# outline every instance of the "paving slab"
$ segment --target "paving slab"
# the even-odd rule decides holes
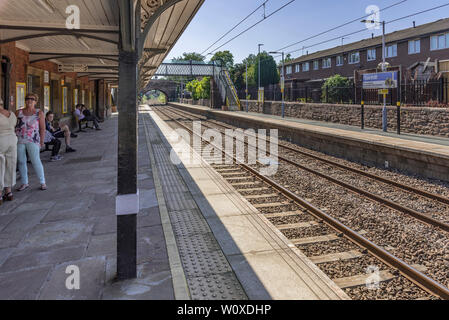
[[[187,209],[170,212],[171,223],[177,236],[177,241],[192,299],[231,299],[237,297],[242,300],[247,297],[253,299],[348,299],[347,295],[316,267],[265,218],[207,163],[200,161],[201,166],[177,165],[179,172],[190,192],[182,191],[185,198],[190,193],[207,225],[202,224],[196,210]],[[150,111],[150,115],[164,137],[170,136],[172,130],[155,113]],[[216,287],[224,283],[234,284],[235,275],[242,291],[235,289],[228,291]],[[223,268],[218,252],[222,253],[232,269]],[[201,190],[206,190],[215,184],[214,194],[203,195]],[[165,140],[167,148],[171,149],[169,142]],[[208,274],[209,270],[218,270],[212,274]],[[171,171],[166,170],[167,175],[173,175]]]
[[[59,265],[52,271],[47,282],[46,282],[38,299],[43,300],[93,300],[100,299],[102,290],[105,282],[105,271],[106,257],[92,257]],[[71,290],[66,287],[67,278],[72,274],[66,272],[68,266],[75,266],[79,268],[80,282],[80,286],[79,290],[75,289]]]

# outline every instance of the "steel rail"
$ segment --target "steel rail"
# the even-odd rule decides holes
[[[267,177],[262,175],[256,170],[241,162],[232,155],[230,155],[221,148],[213,143],[206,141],[209,144],[221,151],[224,155],[232,158],[236,163],[246,170],[273,187],[278,190],[287,197],[306,209],[315,217],[322,220],[328,225],[339,232],[343,233],[351,241],[361,247],[366,249],[379,259],[391,267],[396,269],[405,277],[423,289],[446,300],[449,300],[449,289],[419,271],[381,247],[377,245],[323,211],[298,196],[294,193]],[[179,125],[184,128],[192,134],[202,137],[179,121],[168,115],[159,109],[157,111],[174,121]]]
[[[427,214],[422,213],[389,200],[368,191],[363,190],[345,182],[339,180],[330,176],[313,169],[307,167],[300,164],[295,161],[291,160],[280,155],[278,155],[278,159],[295,166],[301,169],[323,178],[343,187],[377,202],[381,204],[411,216],[418,220],[431,225],[432,226],[440,228],[444,231],[449,232],[449,224],[434,218]],[[205,124],[203,125],[208,128],[213,128]],[[246,146],[248,146],[248,142],[243,141]],[[177,112],[170,111],[175,114]]]
[[[415,193],[427,198],[441,202],[445,204],[449,204],[449,198],[407,185],[400,183],[390,179],[386,178],[357,169],[328,159],[322,158],[294,148],[286,145],[279,144],[279,146],[286,149],[312,158],[318,160],[353,172],[358,174],[363,175],[372,179],[381,181],[381,182],[392,185],[410,192]],[[221,126],[225,128],[232,128],[232,126],[220,124],[216,123],[216,125]],[[176,110],[190,115],[190,113],[176,108]],[[199,118],[197,115],[191,115],[193,116]]]

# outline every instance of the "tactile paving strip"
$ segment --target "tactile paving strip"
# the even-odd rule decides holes
[[[226,274],[213,275],[205,277],[200,277],[186,278],[190,289],[191,295],[194,300],[209,300],[213,299],[218,300],[245,300],[247,298],[240,285],[236,279],[234,273],[224,273]]]
[[[174,212],[170,213],[170,218],[172,222],[173,230],[177,236],[183,236],[209,233],[210,229],[207,223],[202,219],[198,215],[198,213],[190,213],[187,211],[181,212],[177,211],[179,212]]]
[[[247,299],[246,295],[210,229],[206,221],[202,215],[175,165],[170,160],[168,147],[158,144],[153,147],[155,159],[160,173],[162,186],[166,203],[187,282],[190,290],[191,298],[195,300],[238,300]],[[152,138],[159,135],[159,131],[152,125],[154,120],[150,120],[149,130]]]
[[[184,264],[184,270],[187,277],[197,277],[204,276],[215,275],[223,273],[232,272],[232,270],[222,252],[220,251],[210,251],[208,252],[199,252],[196,254],[185,256],[185,260],[188,262]]]

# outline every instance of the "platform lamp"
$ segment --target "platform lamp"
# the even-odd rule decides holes
[[[281,84],[282,104],[282,118],[284,118],[285,114],[284,94],[285,82],[285,67],[284,52],[278,52],[275,51],[271,52],[268,53],[272,54],[281,54],[282,56],[282,65],[281,80],[280,78]]]
[[[379,22],[380,21],[370,20],[365,19],[360,21],[363,23],[367,23],[376,24],[382,23],[382,58],[381,71],[384,72],[386,71],[386,63],[385,56],[386,52],[385,51],[386,47],[385,42],[385,21]],[[384,132],[387,132],[387,115],[386,100],[386,96],[387,95],[383,94],[383,99],[382,120],[382,127]]]
[[[258,91],[260,96],[261,84],[261,77],[260,79],[261,73],[261,65],[260,48],[265,44],[258,44]]]

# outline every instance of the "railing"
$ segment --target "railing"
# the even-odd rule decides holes
[[[228,102],[230,107],[235,107],[240,109],[240,101],[238,97],[237,92],[227,70],[223,67],[215,63],[208,64],[198,61],[180,61],[178,62],[161,64],[154,76],[183,76],[187,77],[208,76],[213,77],[221,96],[223,104]]]
[[[363,89],[361,85],[352,85],[344,87],[322,88],[320,84],[300,87],[285,86],[285,101],[296,102],[323,103],[361,104],[362,99],[366,104],[379,105],[383,104],[383,97],[379,95],[377,89]],[[387,105],[395,105],[399,101],[402,105],[421,106],[426,105],[430,107],[435,106],[449,106],[449,78],[440,78],[442,79],[429,81],[420,80],[404,82],[397,88],[389,90],[387,97]],[[279,85],[271,85],[265,88],[265,101],[282,101],[282,95]],[[255,88],[249,88],[248,93],[251,99],[257,100],[258,94],[258,90]],[[246,98],[245,90],[242,89],[238,91],[238,96],[241,100]]]

